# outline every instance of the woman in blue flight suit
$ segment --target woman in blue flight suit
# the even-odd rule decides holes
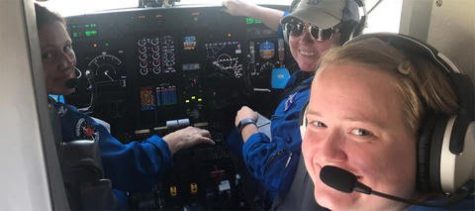
[[[319,1],[303,0],[299,2],[293,2],[294,7],[287,16],[283,18],[281,22],[284,27],[284,37],[287,38],[291,53],[300,69],[294,73],[287,85],[284,97],[276,109],[271,119],[271,133],[270,137],[259,131],[255,123],[258,119],[258,113],[245,105],[236,113],[235,124],[239,130],[243,141],[242,150],[244,162],[253,176],[263,184],[266,190],[266,200],[274,201],[278,198],[282,199],[288,191],[293,180],[300,157],[301,151],[301,138],[299,130],[299,115],[304,105],[308,102],[310,85],[321,56],[329,49],[342,43],[347,40],[359,20],[358,7],[353,1],[340,0],[336,1],[325,0]],[[228,142],[232,145],[236,145],[234,137],[230,136]],[[225,6],[231,4],[226,2]]]
[[[105,127],[92,118],[78,111],[75,107],[62,103],[49,101],[56,109],[61,125],[62,141],[67,142],[84,139],[96,140],[99,144],[105,177],[111,179],[113,188],[123,191],[149,191],[157,182],[159,174],[166,170],[171,164],[171,156],[177,151],[201,143],[213,144],[209,131],[193,127],[182,129],[161,137],[154,135],[140,142],[134,141],[124,144],[112,136]],[[72,46],[72,41],[67,31],[64,19],[43,7],[35,4],[42,61],[47,90],[49,94],[69,95],[76,90],[70,83],[76,76],[75,72],[76,58]]]

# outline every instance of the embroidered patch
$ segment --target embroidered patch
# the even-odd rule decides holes
[[[76,136],[79,138],[84,139],[95,140],[99,140],[99,134],[96,130],[93,125],[89,124],[84,118],[80,118],[76,124],[75,131]]]
[[[286,101],[285,100],[285,104],[284,111],[286,111],[293,105],[295,97],[297,93],[292,93],[294,94],[289,95]]]

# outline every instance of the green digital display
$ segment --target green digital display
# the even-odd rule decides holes
[[[262,24],[262,20],[249,17],[247,17],[246,19],[245,17],[245,22],[247,25],[258,24]]]
[[[95,30],[86,30],[84,33],[85,36],[88,37],[94,36],[97,35],[97,31]]]
[[[78,38],[83,36],[86,37],[90,37],[97,36],[98,32],[96,28],[97,28],[97,24],[91,24],[77,25],[75,24],[70,26],[71,36],[74,38]]]

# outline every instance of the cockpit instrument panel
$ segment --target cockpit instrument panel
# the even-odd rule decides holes
[[[259,20],[242,17],[233,17],[222,11],[222,7],[187,7],[185,8],[152,8],[115,11],[72,17],[68,18],[68,29],[73,40],[78,62],[77,66],[86,77],[81,77],[76,93],[67,98],[68,102],[84,110],[93,116],[104,120],[111,124],[112,134],[121,140],[135,140],[153,134],[165,134],[178,128],[192,125],[210,130],[217,145],[213,147],[200,147],[191,151],[176,155],[176,159],[193,159],[193,168],[188,169],[178,164],[169,176],[155,190],[154,194],[140,197],[135,202],[135,208],[146,208],[148,198],[154,202],[148,208],[174,208],[188,206],[191,201],[197,202],[203,208],[214,208],[233,209],[245,207],[236,192],[243,176],[236,167],[223,143],[228,132],[234,128],[234,117],[238,109],[245,104],[264,114],[271,114],[276,105],[281,90],[273,89],[271,85],[272,70],[283,66],[291,57],[280,34],[268,28]],[[175,177],[184,171],[188,172],[190,176]],[[215,199],[222,199],[219,205]],[[276,9],[286,9],[282,5]],[[158,202],[155,196],[160,196]]]

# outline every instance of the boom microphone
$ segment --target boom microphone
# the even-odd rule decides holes
[[[453,198],[449,198],[449,200],[442,203],[438,203],[436,204],[419,202],[414,200],[402,198],[373,190],[369,187],[357,181],[357,177],[350,172],[340,168],[333,166],[324,166],[321,170],[320,175],[320,179],[327,185],[333,188],[342,192],[349,193],[354,191],[366,194],[373,194],[377,196],[392,200],[409,204],[424,206],[435,207],[448,206],[455,202],[460,200],[464,198],[464,196],[460,195]],[[474,185],[470,180],[468,185]]]
[[[69,79],[69,80],[65,82],[65,86],[69,88],[74,88],[78,85],[79,81],[79,80],[82,76],[82,72],[76,67],[74,65],[74,67],[76,74],[76,78]]]

